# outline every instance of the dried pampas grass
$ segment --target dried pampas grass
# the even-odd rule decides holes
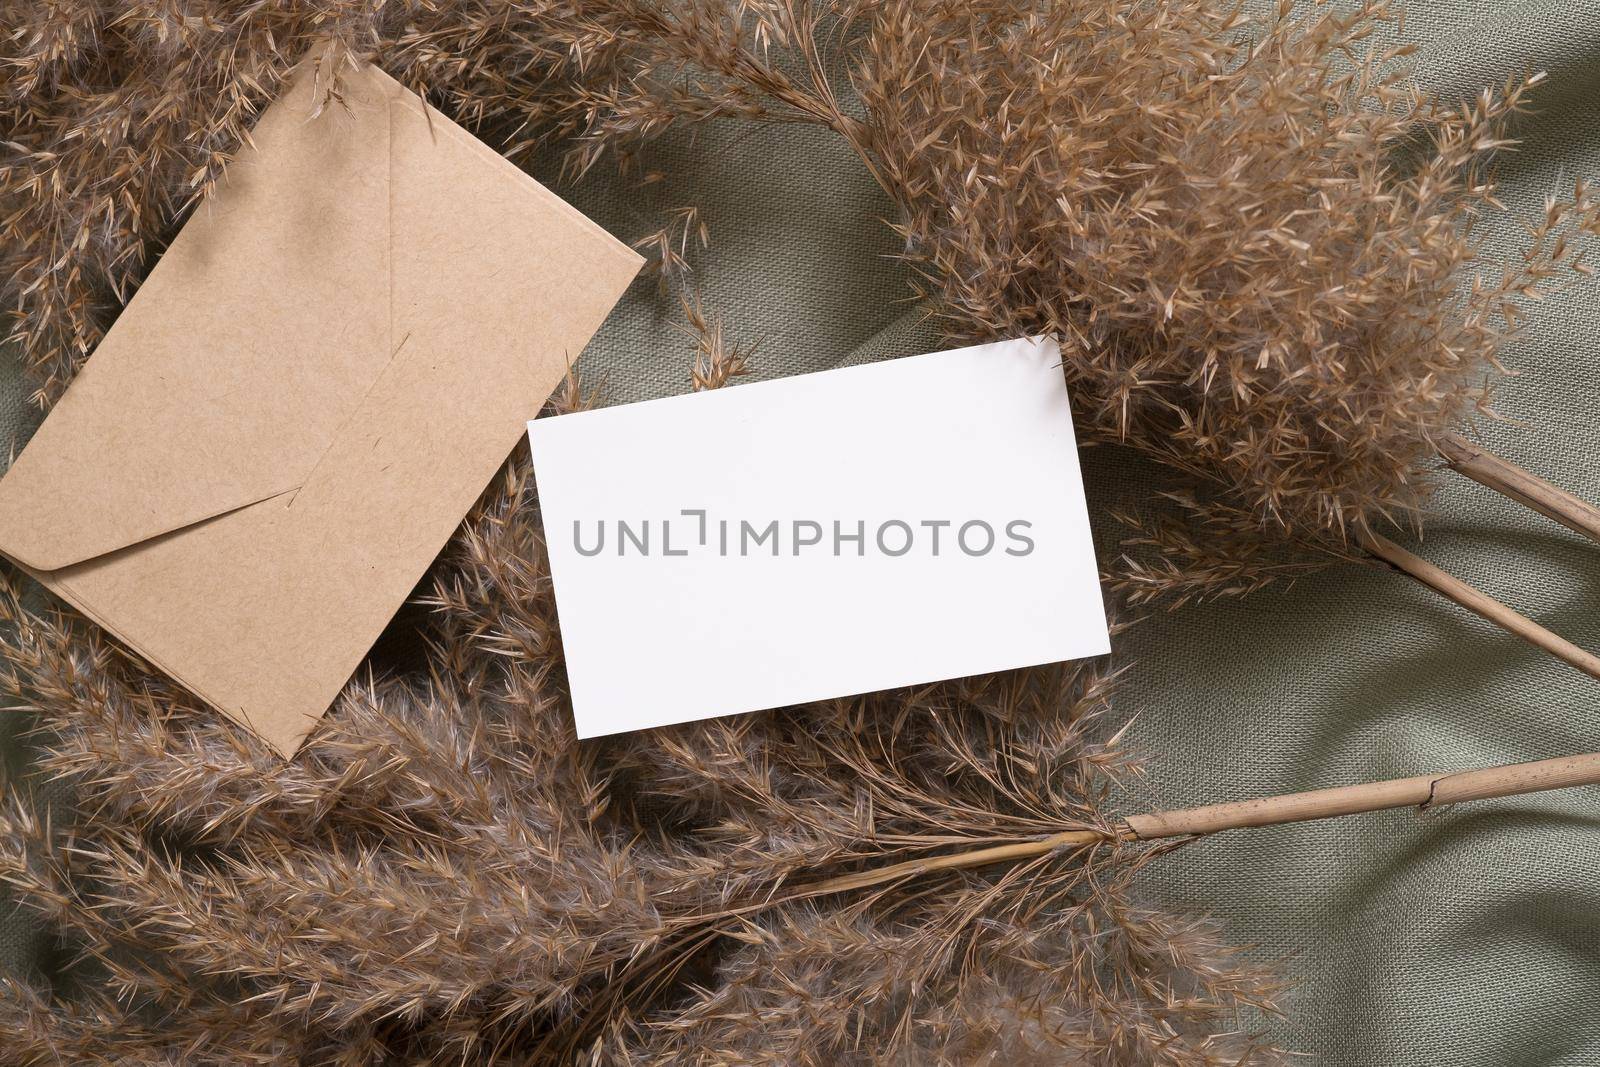
[[[77,803],[47,820],[33,779],[11,782],[0,824],[0,881],[54,925],[78,957],[78,999],[11,982],[0,1006],[0,1062],[469,1062],[711,1064],[969,1063],[1001,1055],[1021,1063],[1266,1064],[1274,1055],[1240,1033],[1239,1012],[1269,1006],[1275,983],[1221,945],[1213,929],[1138,906],[1128,883],[1146,853],[1112,839],[1011,864],[898,877],[849,893],[817,883],[895,862],[1079,828],[1109,828],[1103,790],[1129,764],[1099,727],[1112,681],[1096,664],[1061,665],[579,744],[571,736],[550,585],[525,458],[518,458],[471,517],[434,581],[426,679],[353,685],[294,762],[286,764],[75,619],[28,609],[12,590],[1,600],[8,638],[0,690],[37,718],[35,773],[76,783]]]
[[[11,128],[0,195],[0,271],[17,338],[42,376],[41,397],[55,396],[98,338],[109,309],[140,277],[150,243],[212,183],[292,60],[326,37],[371,58],[516,156],[543,135],[573,136],[575,170],[684,124],[725,117],[826,126],[848,142],[893,201],[922,304],[958,340],[1050,331],[1059,336],[1084,433],[1137,448],[1180,474],[1169,507],[1144,512],[1113,580],[1132,602],[1185,600],[1240,591],[1367,553],[1404,567],[1380,538],[1386,524],[1420,525],[1440,456],[1480,410],[1523,307],[1588,269],[1580,238],[1600,230],[1600,207],[1584,182],[1552,195],[1516,263],[1480,263],[1474,221],[1500,209],[1489,165],[1539,77],[1489,90],[1461,107],[1430,99],[1405,78],[1406,49],[1372,45],[1395,16],[1386,0],[1343,6],[1287,3],[1259,25],[1205,0],[900,0],[607,2],[581,6],[324,2],[285,9],[219,2],[186,19],[164,5],[65,3],[7,14],[14,55],[0,79],[0,121]],[[680,273],[702,226],[689,206],[650,243],[666,277]]]
[[[1139,907],[1127,879],[1160,849],[1128,840],[1106,808],[1105,785],[1128,765],[1100,725],[1112,679],[1096,664],[1042,668],[577,746],[570,734],[550,588],[525,461],[516,461],[467,522],[437,576],[418,674],[354,684],[294,763],[286,765],[77,619],[33,610],[8,588],[0,688],[37,722],[35,775],[9,782],[0,824],[0,877],[82,956],[80,998],[12,982],[0,1004],[0,1059],[13,1062],[316,1062],[961,1063],[1232,1064],[1271,1061],[1237,1018],[1271,1005],[1273,981],[1223,947],[1213,930]],[[61,0],[0,10],[0,294],[46,403],[60,393],[183,210],[211,186],[292,61],[325,38],[384,67],[514,155],[546,136],[573,137],[576,170],[679,124],[725,117],[822,125],[844,137],[895,201],[922,299],[956,337],[1057,332],[1086,429],[1154,456],[1190,483],[1143,535],[1158,562],[1128,562],[1120,581],[1136,600],[1238,592],[1352,552],[1388,518],[1414,519],[1427,500],[1426,462],[1476,405],[1522,299],[1581,262],[1574,234],[1596,228],[1595,205],[1581,185],[1533,225],[1527,259],[1473,285],[1472,213],[1496,207],[1483,167],[1527,91],[1515,85],[1457,111],[1423,101],[1390,69],[1399,54],[1361,52],[1387,7],[1287,9],[1260,28],[1198,0],[1025,3],[602,0],[598,3],[107,3]],[[691,299],[686,309],[698,388],[725,385],[749,359]],[[1067,832],[1090,838],[1006,865],[924,862]],[[678,277],[698,224],[687,208],[655,242],[665,277]],[[75,783],[77,802],[51,810],[38,789],[51,776]]]
[[[1517,261],[1496,267],[1479,261],[1475,220],[1501,209],[1489,164],[1541,76],[1490,90],[1460,107],[1429,98],[1405,76],[1406,49],[1371,45],[1396,17],[1386,0],[1339,7],[1283,2],[1266,22],[1250,26],[1236,8],[1193,0],[1027,3],[804,4],[779,1],[724,10],[698,3],[651,23],[656,35],[621,64],[622,79],[577,97],[589,116],[580,161],[687,119],[727,113],[822,124],[846,139],[895,202],[919,296],[952,336],[966,340],[1047,332],[1062,338],[1065,371],[1087,435],[1131,446],[1177,471],[1187,484],[1167,497],[1172,507],[1130,518],[1136,532],[1112,582],[1134,604],[1236,593],[1365,554],[1427,581],[1429,577],[1379,532],[1390,524],[1420,526],[1441,457],[1455,463],[1457,434],[1489,406],[1489,384],[1526,305],[1589,271],[1583,239],[1600,232],[1600,202],[1582,179],[1549,197]],[[1429,582],[1457,600],[1600,678],[1598,659],[1477,593]],[[1576,528],[1593,510],[1554,491],[1556,518]],[[687,84],[700,102],[681,106]]]

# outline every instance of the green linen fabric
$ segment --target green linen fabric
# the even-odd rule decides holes
[[[1425,815],[1404,811],[1218,836],[1181,849],[1142,876],[1151,901],[1212,915],[1257,957],[1279,961],[1296,982],[1285,1017],[1259,1021],[1274,1040],[1325,1065],[1600,1065],[1600,789],[1490,802]],[[1148,775],[1124,788],[1124,809],[1167,808],[1600,749],[1600,685],[1387,570],[1350,565],[1239,601],[1220,601],[1146,619],[1117,641],[1119,656],[1134,663],[1120,697],[1133,745],[1153,756]],[[823,131],[724,124],[669,138],[645,152],[645,167],[666,177],[644,188],[595,176],[562,193],[625,240],[651,232],[671,208],[699,206],[712,242],[695,260],[694,286],[736,341],[756,344],[755,375],[773,377],[929,350],[938,340],[903,302],[909,292],[887,224],[890,207],[846,149]],[[1523,214],[1579,174],[1600,177],[1600,11],[1591,0],[1414,0],[1404,25],[1423,81],[1452,98],[1536,69],[1550,72],[1520,149],[1499,167],[1509,204]],[[1600,547],[1463,479],[1448,475],[1421,554],[1586,647],[1600,648]],[[1507,359],[1522,374],[1499,389],[1499,409],[1514,421],[1484,427],[1493,450],[1593,500],[1600,497],[1600,283],[1547,300]],[[613,403],[688,390],[690,358],[674,291],[640,282],[583,355],[581,370]],[[1086,487],[1105,551],[1118,537],[1106,509],[1145,498],[1164,481],[1158,470],[1109,448],[1085,452]],[[0,924],[0,967],[36,966],[41,944],[25,916]],[[0,433],[11,434],[24,397],[11,367],[0,378]],[[1490,257],[1515,254],[1514,223],[1495,222]]]
[[[13,346],[0,346],[0,464],[8,465],[14,446],[18,451],[38,422],[39,411],[30,401],[31,392],[23,372],[19,354]],[[48,948],[44,932],[31,914],[12,908],[0,890],[0,972],[17,973],[37,964]],[[26,748],[22,736],[28,725],[25,716],[0,712],[0,774],[20,773],[26,760]],[[0,641],[5,639],[5,632],[0,629]]]

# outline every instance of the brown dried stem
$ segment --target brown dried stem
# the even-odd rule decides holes
[[[1089,828],[1069,830],[1031,841],[1017,842],[905,862],[828,879],[797,890],[790,899],[814,897],[886,885],[940,870],[965,869],[1034,859],[1056,852],[1069,851],[1111,842],[1134,842],[1209,835],[1222,831],[1310,821],[1412,806],[1425,810],[1454,804],[1600,783],[1600,752],[1453,773],[1415,776],[1172,811],[1130,816],[1109,830]]]
[[[1600,657],[1555,634],[1539,624],[1377,533],[1358,534],[1358,540],[1368,552],[1403,573],[1419,581],[1510,633],[1539,647],[1596,679],[1600,679]]]
[[[1451,434],[1440,442],[1440,451],[1452,469],[1595,541],[1600,542],[1600,509],[1522,468],[1488,452],[1458,435]]]

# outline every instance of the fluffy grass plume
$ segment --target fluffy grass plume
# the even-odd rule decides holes
[[[1129,562],[1118,581],[1136,599],[1245,590],[1310,564],[1276,558],[1285,545],[1324,560],[1384,521],[1419,522],[1442,439],[1480,410],[1521,307],[1586,267],[1576,238],[1600,227],[1600,210],[1581,181],[1529,221],[1526,254],[1507,267],[1479,264],[1473,220],[1499,208],[1488,163],[1538,78],[1489,89],[1467,104],[1431,100],[1405,79],[1406,49],[1368,46],[1394,16],[1386,0],[1339,6],[1286,3],[1260,23],[1206,0],[895,0],[742,0],[462,3],[60,3],[12,6],[0,19],[8,56],[0,71],[0,293],[46,400],[60,392],[185,206],[211,187],[290,63],[322,38],[373,59],[515,157],[544,136],[577,136],[571,159],[578,170],[678,125],[727,117],[824,125],[848,141],[899,208],[898,227],[925,306],[960,340],[1042,332],[1057,334],[1085,434],[1131,445],[1182,473],[1181,506],[1139,524],[1157,559]],[[696,218],[691,206],[656,241],[664,272],[679,267]]]
[[[293,763],[287,763],[71,617],[30,609],[10,590],[0,600],[8,635],[0,691],[36,721],[33,777],[9,783],[0,822],[0,883],[52,925],[78,963],[72,994],[10,980],[0,1004],[0,1062],[342,1063],[959,1064],[978,1062],[1212,1065],[1274,1062],[1273,1054],[1239,1033],[1239,1012],[1271,1003],[1272,979],[1230,953],[1211,928],[1139,906],[1128,884],[1146,854],[1112,846],[845,893],[807,894],[817,880],[905,859],[1108,823],[1103,790],[1126,762],[1101,726],[1112,681],[1098,664],[1060,665],[578,744],[572,735],[548,572],[525,458],[515,461],[467,522],[435,579],[424,676],[354,683]],[[50,811],[35,787],[52,776],[75,784],[76,802]]]
[[[1500,210],[1490,165],[1540,76],[1488,89],[1467,103],[1433,100],[1407,79],[1407,48],[1370,45],[1397,16],[1384,0],[1339,6],[1283,3],[1269,18],[1250,24],[1235,7],[1198,0],[1117,0],[803,4],[780,2],[726,8],[696,3],[641,18],[655,34],[624,57],[611,84],[581,86],[574,106],[588,115],[578,163],[672,125],[718,114],[825,125],[847,140],[899,208],[898,228],[925,307],[959,340],[1048,332],[1059,336],[1081,428],[1093,438],[1130,445],[1180,474],[1165,514],[1135,522],[1156,559],[1125,559],[1116,583],[1136,601],[1244,591],[1347,555],[1347,546],[1388,523],[1420,524],[1443,441],[1489,407],[1489,387],[1524,306],[1588,271],[1582,240],[1600,230],[1600,206],[1583,180],[1551,196],[1510,265],[1480,262],[1475,221]]]

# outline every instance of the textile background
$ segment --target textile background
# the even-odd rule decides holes
[[[1600,789],[1491,802],[1425,816],[1406,811],[1220,836],[1184,848],[1145,873],[1151,899],[1216,916],[1253,953],[1280,961],[1298,981],[1288,1018],[1263,1022],[1278,1041],[1328,1065],[1600,1065]],[[1121,799],[1128,810],[1181,806],[1600,749],[1600,685],[1395,574],[1348,565],[1288,587],[1147,619],[1119,642],[1119,654],[1135,663],[1120,696],[1124,715],[1138,715],[1130,740],[1158,758]],[[693,273],[706,310],[720,315],[735,340],[757,343],[756,373],[766,378],[928,350],[938,339],[906,309],[907,281],[893,261],[888,205],[847,150],[820,131],[728,124],[669,139],[646,153],[645,166],[666,176],[644,189],[594,176],[560,192],[627,241],[659,228],[664,210],[697,204],[712,236]],[[1600,178],[1600,9],[1590,0],[1412,0],[1403,33],[1421,48],[1418,77],[1451,97],[1536,69],[1550,72],[1518,151],[1499,166],[1508,202],[1525,215],[1576,175]],[[1448,475],[1422,554],[1578,643],[1600,650],[1600,547],[1465,480]],[[1594,501],[1600,490],[1600,283],[1546,301],[1508,361],[1521,375],[1500,387],[1498,408],[1513,421],[1484,427],[1492,450]],[[689,357],[676,297],[643,280],[608,322],[579,365],[613,403],[687,390]],[[1146,464],[1110,449],[1090,449],[1084,464],[1092,511],[1146,496],[1162,481]],[[48,965],[48,946],[27,914],[0,910],[0,967]],[[0,360],[0,445],[22,440],[34,418],[12,353]],[[1496,222],[1490,254],[1511,255],[1517,239],[1513,224]],[[0,740],[17,760],[16,720],[0,717]],[[1102,548],[1114,545],[1116,528],[1102,521]]]

